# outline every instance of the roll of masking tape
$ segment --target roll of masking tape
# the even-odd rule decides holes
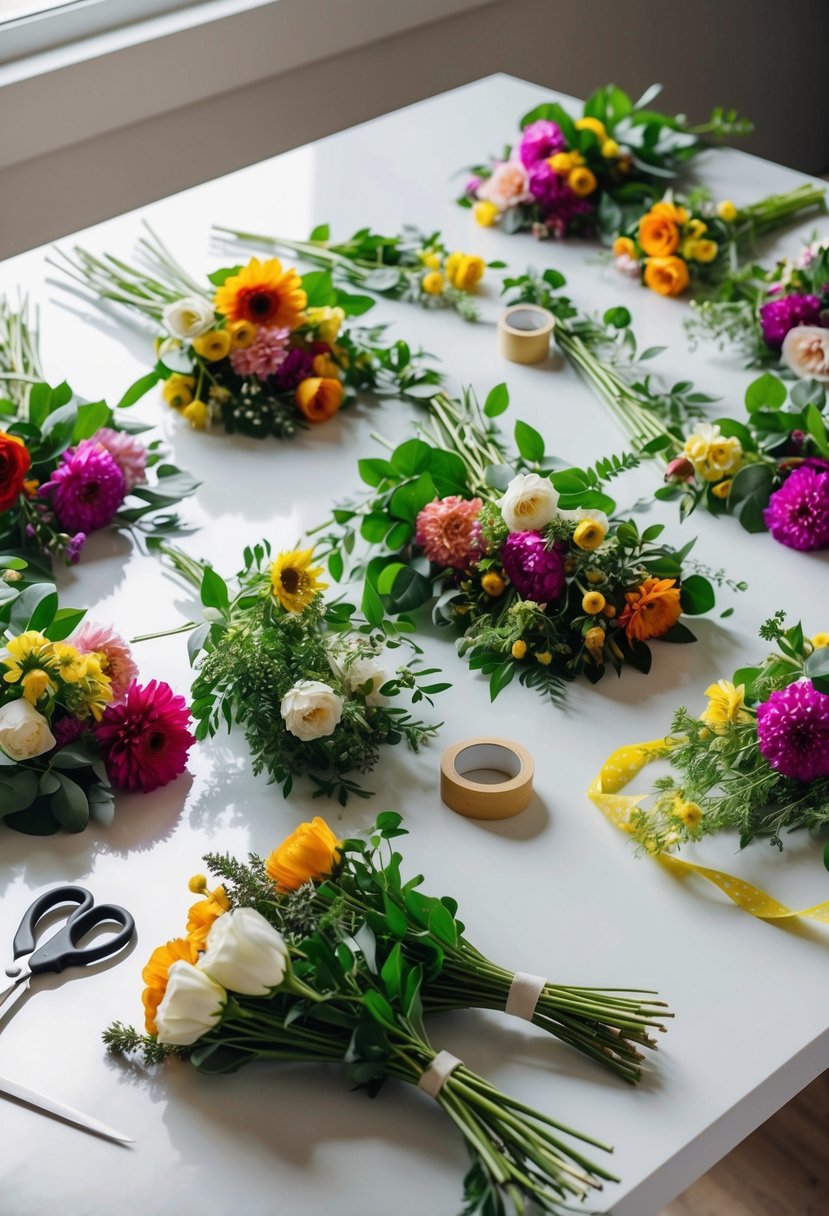
[[[441,796],[445,804],[458,813],[469,818],[496,820],[516,815],[526,808],[531,798],[534,762],[529,752],[521,744],[498,738],[478,738],[455,743],[445,750],[441,759]]]
[[[530,304],[520,304],[505,309],[498,319],[498,349],[501,356],[509,361],[521,364],[531,364],[543,361],[549,355],[550,337],[556,320],[551,312],[539,306]]]

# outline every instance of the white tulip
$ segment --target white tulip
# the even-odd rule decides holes
[[[282,935],[254,908],[242,907],[228,912],[215,919],[207,937],[205,951],[198,960],[198,967],[226,989],[232,992],[254,996],[264,996],[281,984],[288,970],[289,952]]]
[[[309,741],[332,734],[341,719],[344,700],[328,685],[316,680],[301,680],[291,688],[282,700],[281,711],[287,730],[302,741]]]
[[[498,502],[505,523],[510,532],[537,531],[549,524],[557,514],[557,505],[559,496],[549,480],[534,473],[516,475],[510,482],[503,496]]]
[[[352,695],[359,689],[371,682],[370,691],[365,696],[365,704],[369,707],[381,706],[387,704],[387,698],[379,691],[389,678],[388,672],[377,658],[358,658],[346,664],[342,673],[344,682],[348,690]]]
[[[204,298],[194,296],[183,298],[166,305],[163,310],[163,321],[168,330],[174,337],[190,341],[211,329],[215,323],[215,314],[211,303]]]
[[[170,965],[165,994],[157,1009],[156,1018],[158,1042],[165,1045],[184,1046],[191,1045],[213,1028],[220,1017],[227,998],[225,989],[204,972],[187,961],[179,960]]]
[[[48,720],[26,700],[21,698],[8,703],[0,708],[0,749],[13,761],[22,761],[34,758],[47,752],[55,746],[56,740],[51,731]]]
[[[816,326],[796,326],[787,333],[782,345],[782,361],[800,378],[829,382],[829,330]]]

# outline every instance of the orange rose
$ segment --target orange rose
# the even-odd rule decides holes
[[[679,621],[681,614],[680,593],[675,579],[659,579],[651,577],[646,579],[635,591],[625,593],[626,606],[619,617],[619,624],[625,629],[628,640],[644,641],[660,637]]]
[[[641,217],[638,227],[638,238],[640,246],[647,255],[655,257],[666,257],[676,252],[680,243],[680,232],[676,223],[669,217],[651,212]]]
[[[281,891],[296,890],[307,882],[326,878],[334,871],[340,856],[339,841],[325,821],[318,816],[310,822],[303,823],[274,850],[266,860],[266,872]]]
[[[686,208],[667,201],[662,201],[654,204],[651,208],[651,214],[657,216],[665,217],[673,221],[680,226],[686,223],[689,219],[689,212]]]
[[[689,286],[689,273],[687,265],[680,257],[653,257],[646,260],[643,278],[645,285],[658,294],[668,297],[673,297],[679,295]]]
[[[336,414],[342,403],[344,396],[344,388],[340,381],[332,378],[310,377],[300,382],[295,392],[295,403],[302,414],[310,423],[320,423],[328,420]]]
[[[14,505],[24,488],[25,476],[31,465],[31,456],[21,439],[6,432],[0,431],[0,511],[5,511]]]

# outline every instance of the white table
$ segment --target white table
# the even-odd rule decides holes
[[[702,515],[680,528],[671,505],[652,510],[680,543],[696,531],[700,559],[752,583],[728,621],[702,620],[696,647],[656,647],[654,674],[573,686],[563,713],[513,684],[491,709],[486,688],[444,642],[426,640],[427,657],[443,667],[455,686],[440,699],[441,740],[417,757],[389,748],[371,782],[378,797],[351,805],[337,822],[345,834],[364,829],[378,810],[394,806],[407,817],[406,869],[426,872],[429,891],[456,895],[473,941],[501,962],[575,983],[657,987],[678,1014],[640,1089],[635,1092],[539,1031],[496,1014],[456,1014],[432,1025],[433,1039],[525,1100],[617,1146],[613,1165],[622,1178],[598,1204],[621,1216],[652,1216],[828,1065],[827,935],[816,927],[784,930],[760,923],[700,884],[679,882],[635,851],[585,798],[586,786],[613,747],[662,734],[677,703],[698,706],[706,684],[765,651],[756,628],[778,606],[803,617],[808,632],[826,628],[827,556],[801,555]],[[222,738],[193,752],[189,776],[149,797],[121,797],[113,828],[42,840],[0,834],[0,922],[6,942],[34,892],[61,880],[79,881],[135,912],[140,940],[129,959],[92,977],[42,983],[0,1036],[0,1072],[69,1102],[134,1135],[134,1149],[120,1149],[15,1105],[3,1104],[0,1188],[5,1216],[39,1216],[55,1207],[70,1216],[180,1216],[205,1207],[257,1216],[288,1209],[314,1216],[451,1216],[459,1210],[465,1152],[446,1120],[421,1095],[390,1086],[374,1103],[350,1090],[336,1069],[261,1066],[227,1079],[206,1079],[187,1066],[170,1066],[153,1078],[104,1056],[99,1031],[114,1018],[140,1023],[140,969],[153,946],[180,932],[191,897],[185,884],[207,849],[266,851],[300,821],[323,810],[302,784],[289,803],[249,773],[243,740]],[[667,343],[654,369],[722,396],[722,411],[738,414],[749,373],[709,350],[690,355],[680,326],[686,306],[647,293],[592,260],[590,246],[548,244],[479,229],[454,203],[453,171],[514,138],[518,116],[544,96],[543,89],[496,76],[166,200],[144,213],[194,271],[233,263],[207,245],[210,222],[301,236],[325,219],[343,236],[367,222],[390,231],[405,220],[445,231],[449,243],[522,266],[560,266],[578,303],[592,309],[627,303],[644,344]],[[186,514],[199,531],[183,543],[228,573],[237,569],[242,546],[263,536],[286,548],[356,486],[356,458],[373,454],[372,429],[394,440],[412,432],[414,412],[402,405],[358,409],[288,445],[191,433],[153,395],[140,405],[203,485]],[[508,381],[514,403],[502,424],[521,416],[542,429],[555,453],[581,463],[624,447],[623,436],[573,371],[503,365],[495,354],[496,297],[484,298],[486,323],[471,327],[452,315],[383,302],[376,311],[398,333],[443,357],[454,388]],[[41,249],[5,263],[0,288],[23,286],[41,305],[46,372],[89,397],[117,397],[147,367],[148,342],[49,286]],[[537,759],[536,795],[529,810],[513,821],[485,825],[453,816],[436,794],[439,750],[456,739],[496,731],[524,740]],[[186,595],[124,539],[98,536],[77,568],[59,575],[65,603],[93,606],[92,618],[112,621],[126,636],[179,624]],[[795,839],[782,859],[759,843],[742,857],[727,836],[697,853],[802,907],[827,896],[818,848]],[[797,183],[789,170],[732,151],[705,155],[698,170],[715,192],[741,203]],[[140,646],[141,671],[188,690],[186,649],[180,637]],[[140,219],[132,213],[80,235],[85,244],[129,257]],[[621,506],[655,488],[649,467],[616,484]],[[779,238],[778,250],[796,251],[809,226]]]

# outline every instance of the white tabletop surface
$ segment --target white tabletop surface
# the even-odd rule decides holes
[[[682,882],[636,852],[587,800],[584,792],[603,759],[617,746],[663,733],[677,704],[700,705],[706,684],[764,652],[757,625],[780,606],[811,631],[826,628],[827,555],[801,555],[702,514],[681,527],[668,503],[650,510],[679,544],[697,532],[699,559],[751,584],[749,594],[722,596],[736,614],[699,622],[699,645],[655,647],[654,672],[571,687],[564,712],[514,683],[491,708],[486,688],[444,641],[426,640],[427,657],[444,668],[454,687],[440,698],[441,738],[418,757],[388,748],[370,782],[378,795],[343,812],[312,801],[302,781],[289,802],[250,773],[243,740],[221,738],[192,752],[189,775],[149,797],[120,797],[113,827],[39,840],[0,829],[0,923],[7,942],[34,892],[61,880],[79,881],[135,912],[140,939],[128,958],[91,976],[43,982],[2,1028],[0,1073],[80,1108],[135,1137],[135,1147],[120,1149],[12,1103],[2,1103],[1,1204],[5,1216],[39,1216],[55,1207],[68,1216],[184,1216],[199,1207],[258,1216],[284,1209],[315,1216],[453,1216],[459,1209],[466,1154],[449,1123],[423,1095],[390,1086],[372,1103],[333,1068],[255,1066],[231,1078],[209,1079],[181,1064],[152,1075],[105,1057],[99,1033],[113,1018],[141,1023],[140,970],[153,947],[180,932],[191,897],[185,884],[206,850],[267,851],[300,821],[322,810],[346,833],[361,830],[381,808],[400,809],[412,834],[404,842],[406,871],[425,871],[429,891],[455,894],[472,940],[503,964],[578,984],[656,987],[678,1015],[638,1090],[631,1089],[532,1027],[497,1014],[459,1013],[432,1023],[432,1038],[520,1098],[617,1146],[612,1164],[623,1179],[595,1205],[621,1216],[651,1216],[829,1064],[829,1011],[825,927],[780,928],[761,923],[695,881]],[[208,247],[211,221],[301,237],[323,220],[343,237],[365,223],[390,231],[406,221],[444,230],[449,244],[523,266],[559,266],[577,303],[590,310],[626,303],[643,344],[668,344],[653,369],[722,397],[718,411],[738,415],[750,373],[709,349],[691,356],[680,327],[687,305],[655,297],[594,260],[590,245],[545,243],[479,229],[453,202],[456,169],[513,140],[519,115],[546,95],[537,85],[495,76],[160,202],[143,213],[195,272],[242,259]],[[287,445],[190,432],[153,394],[137,408],[164,433],[178,460],[204,483],[185,513],[198,530],[183,543],[230,574],[244,545],[264,536],[286,548],[356,486],[356,459],[375,452],[372,429],[394,440],[411,433],[416,413],[407,405],[363,406]],[[499,306],[493,292],[483,298],[485,324],[466,325],[456,316],[383,302],[376,311],[399,334],[442,357],[453,388],[508,381],[514,403],[502,423],[522,417],[543,430],[550,451],[578,463],[624,448],[614,424],[571,369],[504,365],[496,355],[494,325]],[[49,284],[42,249],[2,265],[0,290],[23,288],[41,305],[45,371],[88,397],[116,400],[151,359],[148,336],[107,320]],[[125,538],[94,537],[79,566],[59,575],[65,603],[88,606],[127,635],[178,624],[187,599],[153,559],[140,556]],[[459,738],[494,732],[516,737],[531,749],[538,767],[531,808],[515,820],[487,825],[454,816],[438,799],[440,748]],[[696,852],[802,908],[828,895],[818,847],[796,837],[782,857],[760,842],[740,857],[735,839],[726,835]],[[796,173],[734,151],[705,154],[697,170],[716,194],[743,203],[798,182]],[[188,691],[188,665],[181,637],[141,645],[140,669]],[[85,244],[129,257],[140,226],[135,212],[81,234]],[[617,483],[620,507],[655,489],[655,470],[648,467]],[[781,235],[773,250],[796,252],[811,225]]]

